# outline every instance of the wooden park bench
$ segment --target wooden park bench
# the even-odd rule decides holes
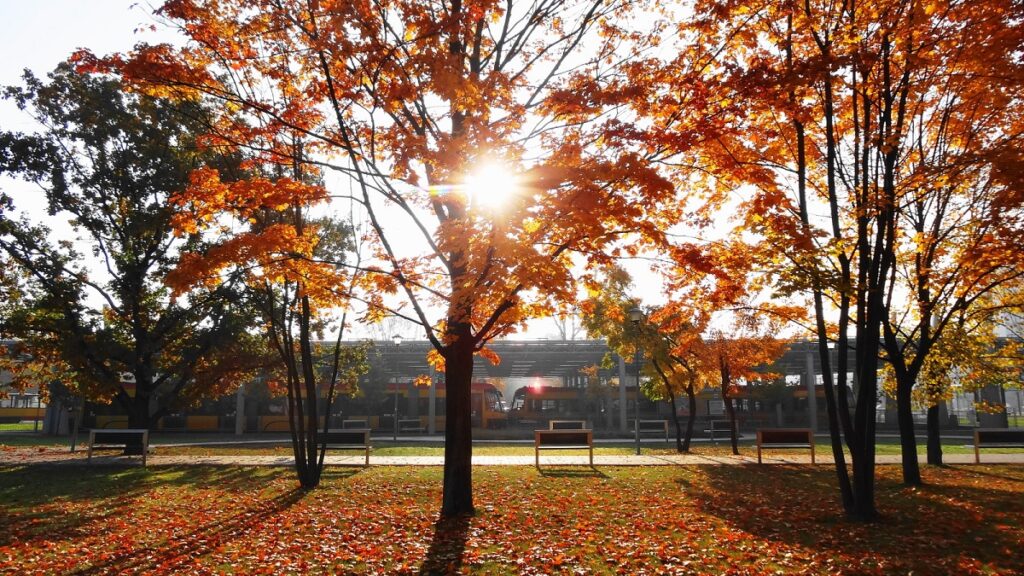
[[[324,442],[327,449],[338,450],[360,450],[365,452],[365,461],[364,465],[368,468],[371,447],[370,442],[370,428],[363,428],[361,429],[330,429],[325,433],[320,433],[319,437],[319,441]]]
[[[423,425],[420,419],[400,419],[398,422],[398,433],[417,433],[422,434],[426,432],[426,429]]]
[[[370,429],[367,419],[347,419],[342,422],[342,429]]]
[[[667,443],[669,440],[669,424],[668,420],[640,420],[634,421],[634,425],[641,436],[645,433],[655,433],[659,435],[663,434]]]
[[[91,465],[91,457],[94,450],[101,449],[121,449],[126,451],[130,448],[136,448],[141,449],[142,463],[145,467],[148,449],[148,429],[90,429],[87,454],[87,463]]]
[[[762,464],[762,448],[771,449],[809,449],[811,454],[811,462],[815,464],[815,453],[814,434],[810,428],[770,428],[768,429],[758,429],[756,441],[758,463]]]
[[[587,429],[550,429],[548,430],[535,430],[535,465],[539,469],[539,455],[541,450],[558,450],[585,449],[589,451],[589,463],[593,468],[593,430]]]
[[[721,432],[728,435],[731,431],[730,420],[709,420],[707,427],[703,431],[710,434],[710,439],[713,443],[715,440],[715,432]],[[741,437],[737,428],[737,437]],[[737,426],[738,428],[738,421]]]
[[[974,430],[974,443],[975,459],[976,463],[980,463],[980,448],[1024,448],[1024,428],[980,428]]]
[[[549,423],[549,430],[582,430],[586,429],[586,420],[551,420]]]

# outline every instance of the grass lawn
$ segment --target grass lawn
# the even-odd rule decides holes
[[[291,451],[289,440],[279,434],[275,439],[277,444],[262,443],[185,446],[163,446],[167,444],[177,444],[222,442],[229,443],[237,440],[236,436],[220,434],[158,434],[151,435],[151,442],[156,448],[156,454],[201,456],[220,455],[290,455]],[[372,444],[374,456],[443,456],[443,445],[439,443],[400,441],[394,444],[389,438],[374,437]],[[33,434],[3,434],[0,430],[0,446],[22,447],[37,446],[67,449],[70,439]],[[532,443],[488,443],[475,444],[474,454],[484,456],[532,456],[534,452]],[[625,440],[621,442],[595,444],[595,455],[626,455],[635,453],[634,443]],[[722,455],[731,453],[728,442],[696,442],[692,444],[691,452],[695,454]],[[943,451],[947,454],[973,454],[972,440],[965,438],[944,438]],[[897,438],[883,437],[877,439],[876,453],[882,455],[897,455],[902,452]],[[674,440],[671,444],[644,441],[642,448],[642,454],[658,455],[675,453]],[[756,452],[751,435],[747,434],[740,444],[740,453],[753,456]],[[831,449],[825,438],[818,436],[818,454],[831,454]],[[918,454],[926,454],[925,437],[918,436]],[[987,450],[987,453],[1021,453],[1024,449]],[[246,435],[243,440],[268,440],[268,435]],[[80,435],[79,446],[84,446],[88,435]],[[804,452],[786,451],[791,454]]]
[[[277,574],[334,573],[641,574],[645,573],[820,574],[1023,574],[1024,469],[1020,467],[976,466],[923,470],[927,486],[912,491],[899,485],[899,467],[880,467],[877,495],[882,520],[869,525],[846,522],[839,511],[832,470],[805,466],[696,466],[635,468],[554,468],[540,473],[531,467],[477,468],[474,474],[476,517],[435,524],[440,497],[441,468],[330,468],[318,490],[302,492],[289,469],[245,468],[92,468],[86,469],[0,468],[0,573],[260,573]]]
[[[5,431],[31,431],[42,428],[42,423],[37,424],[32,421],[21,421],[23,422],[11,423],[0,423],[0,432]]]

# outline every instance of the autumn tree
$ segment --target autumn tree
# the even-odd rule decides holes
[[[727,328],[711,330],[707,345],[717,364],[720,391],[725,410],[729,420],[731,447],[734,455],[738,455],[738,423],[736,417],[734,400],[738,394],[740,386],[749,386],[758,381],[774,379],[778,376],[765,370],[783,354],[787,347],[786,341],[777,337],[781,322],[770,314],[759,314],[754,308],[735,312]]]
[[[651,337],[645,339],[645,349],[650,356],[650,369],[657,377],[650,380],[660,385],[651,385],[651,391],[647,396],[658,399],[668,399],[673,413],[673,422],[676,432],[676,448],[678,452],[689,452],[696,421],[697,405],[696,394],[709,385],[710,374],[707,363],[709,350],[699,330],[690,323],[675,324],[671,329],[657,321],[665,319],[661,314],[662,309],[654,309],[647,317]],[[685,394],[687,403],[687,421],[684,429],[679,420],[677,398],[681,394]]]
[[[689,371],[702,374],[704,379],[717,381],[724,407],[731,426],[731,442],[733,453],[738,455],[738,426],[733,402],[741,386],[776,377],[764,370],[784,353],[787,346],[785,339],[780,336],[788,324],[799,320],[805,315],[800,308],[789,304],[777,294],[772,293],[755,266],[760,255],[738,230],[718,240],[702,242],[677,242],[670,248],[665,269],[668,301],[652,318],[658,322],[660,333],[671,338],[670,354]]]
[[[549,2],[479,2],[406,0],[390,3],[314,1],[215,2],[170,0],[157,12],[189,37],[183,47],[141,46],[133,53],[99,60],[87,54],[78,55],[82,67],[116,67],[144,91],[190,98],[200,95],[241,111],[240,120],[220,123],[220,137],[243,144],[272,134],[295,133],[307,143],[304,161],[347,176],[375,234],[377,262],[366,265],[377,286],[366,298],[378,316],[398,315],[418,323],[436,350],[431,360],[444,370],[447,384],[443,518],[472,512],[470,387],[474,354],[486,353],[487,342],[521,327],[528,318],[553,312],[556,302],[573,299],[572,253],[600,259],[623,234],[634,233],[637,247],[648,237],[658,237],[670,222],[658,200],[673,191],[623,138],[614,150],[583,127],[599,117],[609,128],[627,128],[615,115],[615,106],[630,97],[632,86],[617,72],[645,37],[624,34],[620,17],[639,3],[572,0]],[[469,176],[487,165],[503,164],[507,173],[475,180]]]
[[[354,394],[359,377],[369,370],[366,345],[344,346],[342,342],[348,324],[349,298],[363,275],[358,272],[360,253],[354,250],[351,222],[310,215],[310,211],[326,198],[319,174],[300,159],[304,153],[300,138],[294,138],[290,147],[267,144],[267,153],[246,162],[245,171],[231,177],[207,168],[192,172],[190,186],[171,198],[171,203],[181,208],[173,223],[178,234],[199,235],[208,239],[206,249],[186,254],[167,280],[177,293],[188,293],[205,284],[220,282],[225,275],[243,277],[247,298],[258,312],[279,362],[281,378],[286,385],[289,422],[296,472],[301,486],[310,490],[319,484],[327,448],[324,434],[329,430],[333,405],[338,396]],[[321,342],[332,315],[340,309],[334,345]],[[351,273],[345,265],[355,255]]]
[[[184,247],[171,234],[172,211],[167,197],[186,186],[191,169],[219,157],[197,145],[205,109],[196,104],[125,94],[116,80],[96,75],[79,75],[63,64],[45,82],[26,72],[24,87],[9,87],[4,94],[42,124],[39,134],[0,134],[0,171],[40,186],[50,214],[67,216],[82,242],[54,241],[50,229],[13,214],[13,202],[5,194],[0,201],[0,249],[27,273],[30,290],[21,310],[5,319],[8,332],[31,343],[49,342],[76,374],[69,384],[91,400],[114,400],[128,413],[130,427],[149,428],[165,413],[205,397],[217,397],[246,380],[261,360],[260,346],[248,336],[249,317],[230,282],[221,283],[181,301],[171,298],[162,281]],[[133,374],[136,386],[133,391],[121,386],[121,373]]]
[[[877,145],[892,140],[902,129],[899,93],[908,89],[906,78],[891,71],[894,32],[891,18],[866,17],[874,7],[789,2],[776,4],[750,16],[742,6],[713,1],[697,3],[700,17],[692,29],[704,39],[703,44],[719,50],[706,75],[724,93],[744,101],[747,110],[729,115],[728,126],[703,152],[702,163],[716,179],[707,181],[713,192],[709,201],[721,204],[730,191],[744,184],[754,184],[756,192],[741,206],[746,228],[763,239],[765,268],[778,274],[784,289],[806,293],[812,299],[837,475],[844,508],[852,518],[874,518],[874,400],[877,388],[875,365],[880,343],[880,326],[891,265],[895,151]],[[851,330],[856,334],[858,397],[854,414],[846,394],[848,335]],[[833,369],[827,347],[832,337],[838,338],[839,362]],[[841,430],[848,443],[853,461],[851,482],[842,447]],[[838,320],[831,326],[826,304],[836,307]],[[865,100],[872,102],[868,112],[862,109]],[[846,73],[852,82],[840,83]]]
[[[962,310],[943,326],[939,338],[930,344],[926,357],[921,363],[912,392],[914,405],[927,407],[927,458],[929,464],[942,465],[939,404],[951,399],[954,394],[976,394],[988,387],[1012,387],[1020,385],[1020,376],[1024,362],[1019,337],[999,338],[995,335],[1001,319],[992,315],[992,308],[982,305],[969,307],[970,312]],[[900,384],[896,377],[894,365],[885,365],[886,391],[892,398],[896,396]],[[1006,410],[1004,406],[994,406],[983,401],[978,403],[977,410],[986,412]],[[995,308],[1003,311],[1002,305]]]
[[[901,202],[896,217],[895,260],[884,328],[885,359],[892,368],[904,459],[904,480],[910,484],[920,483],[911,406],[916,387],[928,387],[944,378],[934,372],[956,353],[941,343],[947,330],[955,331],[947,343],[961,340],[967,333],[990,334],[993,326],[980,326],[999,322],[998,313],[1015,305],[1013,292],[1006,290],[1024,276],[1019,248],[1024,242],[1024,197],[1019,192],[1021,185],[1020,159],[1022,75],[1024,67],[1006,52],[1007,42],[1020,42],[1024,37],[1001,6],[972,7],[949,3],[929,19],[933,28],[922,34],[914,74],[928,82],[932,89],[912,92],[908,102],[906,149],[900,160],[899,186]],[[941,464],[937,402],[928,401],[928,463]]]
[[[757,190],[739,204],[747,229],[763,239],[765,269],[776,275],[783,290],[806,295],[813,306],[838,481],[844,508],[852,518],[874,519],[874,406],[878,388],[877,371],[889,305],[900,295],[895,276],[908,268],[898,259],[914,252],[899,248],[906,237],[915,191],[920,196],[942,172],[957,181],[945,161],[925,162],[940,170],[914,184],[912,176],[921,165],[917,158],[938,158],[934,152],[943,147],[960,148],[973,133],[958,127],[942,136],[942,123],[970,117],[969,104],[955,113],[948,98],[966,82],[995,89],[995,100],[1015,90],[1018,62],[1010,62],[1019,29],[1013,20],[1014,2],[922,2],[911,0],[884,0],[861,2],[780,2],[751,11],[749,2],[697,2],[696,19],[688,29],[701,41],[680,60],[704,59],[701,78],[726,102],[743,101],[743,111],[722,106],[715,137],[702,146],[696,178],[710,191],[703,195],[713,206],[727,205],[744,183]],[[1010,155],[981,153],[976,159],[984,172],[1003,175]],[[990,144],[1017,131],[1000,119],[1004,132],[976,135]],[[905,479],[915,483],[916,461],[905,469]],[[847,394],[850,373],[854,374],[856,401]],[[829,341],[840,351],[834,366],[829,355]],[[843,443],[849,449],[852,467],[847,469]],[[988,105],[979,102],[979,120]],[[978,41],[977,58],[969,52]]]
[[[648,398],[669,400],[676,434],[677,449],[681,452],[689,449],[695,411],[694,374],[685,372],[685,366],[691,366],[672,357],[669,342],[651,321],[654,311],[649,309],[637,323],[630,319],[630,311],[640,306],[639,300],[628,293],[633,283],[625,269],[610,265],[599,278],[588,287],[589,297],[581,303],[581,323],[588,333],[605,339],[610,351],[622,358],[643,357],[643,369],[649,378],[641,384],[641,389]],[[678,418],[677,395],[685,391],[689,394],[691,408],[685,436]],[[613,360],[610,355],[604,360],[610,364]]]

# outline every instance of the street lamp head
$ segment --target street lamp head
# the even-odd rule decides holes
[[[403,338],[400,334],[396,334],[392,336],[392,340],[395,346],[400,346],[402,342]]]
[[[643,318],[643,311],[637,306],[635,306],[628,311],[629,320],[635,325],[638,324]]]

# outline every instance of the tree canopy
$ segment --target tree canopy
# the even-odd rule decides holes
[[[186,247],[172,235],[170,195],[186,186],[191,170],[205,163],[221,161],[215,152],[198,145],[205,110],[195,103],[160,99],[125,92],[115,79],[75,73],[69,65],[61,65],[44,81],[26,73],[24,86],[6,88],[5,95],[34,116],[44,129],[38,134],[3,133],[0,137],[0,170],[40,186],[49,214],[67,218],[80,240],[55,240],[48,228],[13,214],[11,201],[5,194],[0,215],[0,249],[26,274],[24,306],[4,319],[7,332],[37,347],[36,355],[55,349],[75,374],[69,386],[92,400],[113,399],[128,411],[132,426],[147,427],[163,414],[204,397],[219,396],[244,381],[262,360],[259,346],[248,336],[249,316],[238,300],[233,284],[227,280],[183,299],[173,298],[163,281]],[[124,372],[133,375],[135,388],[122,385]]]

